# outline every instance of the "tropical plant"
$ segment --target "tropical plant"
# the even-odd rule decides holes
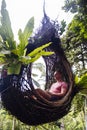
[[[26,65],[30,63],[35,61],[43,55],[46,56],[54,53],[50,52],[45,52],[44,49],[45,48],[51,44],[51,43],[46,44],[36,49],[27,55],[26,56],[26,52],[27,48],[26,47],[28,43],[28,39],[31,35],[33,31],[34,25],[34,17],[31,18],[28,22],[23,32],[22,31],[20,28],[18,32],[19,40],[19,41],[18,45],[14,39],[14,36],[12,31],[11,24],[8,12],[6,9],[6,5],[5,0],[2,1],[1,12],[1,18],[0,35],[1,35],[0,40],[0,63],[1,65],[4,64],[4,68],[7,69],[8,74],[19,74],[20,72],[21,67],[23,64]]]

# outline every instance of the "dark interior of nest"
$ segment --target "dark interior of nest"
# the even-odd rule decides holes
[[[64,79],[68,84],[68,90],[64,97],[61,98],[61,99],[53,101],[50,101],[45,98],[41,95],[35,91],[35,89],[32,78],[32,67],[33,63],[28,65],[29,66],[22,66],[21,71],[19,75],[9,75],[4,78],[2,77],[0,84],[1,95],[1,99],[4,107],[13,115],[18,119],[24,123],[28,124],[29,125],[37,125],[55,121],[61,118],[66,115],[69,111],[70,109],[71,103],[73,96],[72,92],[73,90],[73,75],[70,64],[69,63],[64,53],[64,51],[61,46],[61,43],[59,37],[56,32],[57,32],[55,28],[56,26],[55,22],[51,22],[51,20],[45,15],[42,21],[42,26],[38,31],[38,32],[33,38],[34,43],[32,42],[32,38],[31,38],[27,47],[27,54],[34,50],[35,48],[45,44],[49,42],[53,42],[52,43],[49,47],[45,48],[46,51],[53,51],[54,53],[53,55],[47,56],[42,57],[45,63],[46,69],[46,73],[45,89],[49,89],[49,87],[54,81],[54,72],[59,69],[60,69],[63,75]],[[41,37],[40,39],[38,38]]]

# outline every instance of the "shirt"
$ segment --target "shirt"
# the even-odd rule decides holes
[[[64,88],[68,89],[67,88],[67,83],[63,82],[57,82],[53,84],[50,89],[49,92],[57,94],[57,93],[61,93],[61,89]]]

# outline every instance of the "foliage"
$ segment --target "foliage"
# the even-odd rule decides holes
[[[1,116],[0,121],[0,130],[7,130],[11,129],[11,121],[10,123],[11,119],[11,118],[8,114],[7,116],[7,112],[3,109],[1,109],[0,112],[0,118]]]
[[[62,35],[65,30],[66,24],[66,23],[63,19],[61,22],[60,31],[60,35]]]
[[[65,5],[61,8],[64,9],[67,13],[69,11],[73,13],[77,12],[78,7],[77,6],[77,0],[65,0]]]
[[[69,11],[73,13],[79,12],[80,13],[87,14],[87,1],[85,0],[65,0],[65,6],[64,4],[63,8],[67,13]]]
[[[75,74],[81,75],[81,71],[82,69],[82,73],[83,75],[86,71],[87,66],[86,62],[87,56],[87,48],[86,43],[87,39],[86,35],[87,37],[87,29],[86,25],[87,26],[86,22],[87,18],[84,19],[81,14],[76,14],[78,15],[75,15],[72,21],[68,26],[66,34],[63,38],[62,40],[64,44],[64,46],[66,50],[66,52],[65,50],[68,59],[71,63],[71,64],[74,69]]]
[[[68,114],[59,121],[62,122],[63,122],[64,126],[65,129],[68,130],[84,130],[85,128],[85,100],[87,93],[87,74],[84,74],[84,75],[80,77],[76,76],[75,79],[75,84],[76,86],[74,87],[78,87],[79,92],[76,94],[71,104],[71,108]]]
[[[79,86],[79,92],[80,92],[86,96],[87,94],[87,73],[83,75],[80,77],[76,76],[75,79],[75,83],[78,88]]]
[[[86,129],[85,126],[85,124],[87,121],[85,121],[85,108],[85,102],[87,94],[87,1],[85,0],[65,0],[65,4],[63,8],[66,12],[71,11],[69,12],[75,13],[75,14],[71,22],[68,26],[67,31],[66,29],[66,34],[63,36],[62,41],[64,43],[63,46],[65,50],[66,55],[71,64],[73,71],[76,76],[75,77],[75,86],[78,91],[78,93],[74,98],[71,107],[70,113],[65,116],[62,120],[64,122],[65,128],[65,129],[70,130],[82,130]]]
[[[65,129],[68,130],[84,130],[85,128],[85,100],[87,93],[87,76],[85,73],[85,75],[80,77],[76,76],[75,79],[75,85],[78,85],[74,87],[78,87],[79,89],[79,91],[75,96],[71,104],[71,108],[68,114],[59,121],[63,122],[64,126]]]
[[[0,130],[38,130],[36,129],[41,130],[45,130],[43,129],[47,130],[51,129],[49,130],[59,130],[59,125],[58,127],[59,124],[57,122],[45,124],[43,125],[33,126],[29,126],[23,123],[16,119],[14,118],[16,117],[11,116],[6,110],[2,109],[0,109]]]
[[[30,54],[26,55],[26,46],[28,43],[28,39],[31,35],[33,31],[34,25],[34,18],[32,17],[28,22],[23,32],[22,31],[20,28],[18,32],[19,40],[19,44],[17,44],[14,40],[13,32],[12,31],[11,24],[8,12],[6,9],[6,5],[5,0],[2,1],[1,12],[1,18],[0,35],[1,35],[0,42],[0,64],[4,64],[4,66],[7,70],[8,74],[19,74],[20,72],[21,66],[24,64],[25,65],[35,61],[43,55],[44,56],[46,56],[54,53],[50,52],[45,52],[44,49],[45,48],[51,44],[52,43],[49,43],[40,47],[36,49],[32,52]]]
[[[9,114],[8,112],[3,109],[0,110],[0,130],[11,130],[13,127],[13,122],[14,120],[15,127],[14,127],[15,129],[13,130],[38,130],[36,129],[41,130],[60,130],[60,128],[62,129],[61,125],[64,124],[64,129],[67,130],[84,130],[85,128],[84,115],[83,111],[76,111],[77,109],[75,106],[75,102],[73,102],[73,106],[74,105],[68,115],[66,116],[58,122],[58,121],[50,123],[48,123],[43,125],[33,126],[29,126],[25,124],[24,124],[10,115]],[[77,99],[79,100],[82,98]],[[78,108],[80,108],[79,105]],[[83,104],[83,99],[82,102]],[[75,100],[76,102],[76,99]]]
[[[82,111],[75,115],[75,111],[71,111],[69,114],[64,117],[64,118],[60,121],[64,123],[64,126],[65,130],[85,130],[85,126],[84,117],[84,113]]]

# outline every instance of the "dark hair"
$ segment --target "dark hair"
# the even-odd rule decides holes
[[[57,70],[53,73],[57,73],[58,72],[62,74],[62,71],[59,69]]]

